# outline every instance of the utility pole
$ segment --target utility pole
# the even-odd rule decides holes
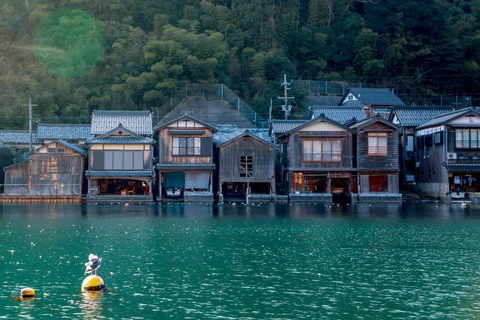
[[[292,108],[292,105],[289,105],[288,102],[289,99],[294,99],[294,97],[288,97],[287,91],[291,89],[287,86],[291,85],[291,84],[287,82],[287,76],[288,75],[284,74],[284,82],[280,85],[284,86],[284,97],[278,97],[278,99],[280,99],[284,100],[284,104],[282,106],[282,111],[286,112],[285,113],[285,120],[287,120],[289,115]]]
[[[28,103],[29,109],[29,150],[30,152],[33,150],[32,143],[32,107],[37,106],[39,105],[34,105],[33,106],[31,96],[29,99],[29,105]],[[22,106],[27,106],[24,104],[22,104]]]
[[[271,98],[269,108],[269,125],[271,125],[272,120],[272,116],[273,102]]]

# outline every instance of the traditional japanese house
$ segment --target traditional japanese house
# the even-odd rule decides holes
[[[326,202],[337,201],[350,201],[351,193],[355,193],[355,180],[356,170],[353,166],[352,137],[353,130],[346,126],[320,115],[320,116],[290,130],[277,138],[283,149],[283,155],[281,162],[285,170],[284,176],[285,180],[284,184],[289,194],[290,201],[322,201]]]
[[[355,131],[354,140],[354,148],[356,155],[355,165],[358,171],[358,200],[368,202],[402,202],[402,196],[399,192],[399,184],[398,179],[399,173],[398,150],[398,131],[400,127],[385,119],[378,114],[365,119],[350,126]]]
[[[80,200],[82,195],[84,171],[87,153],[85,150],[61,140],[57,140],[36,149],[28,153],[28,160],[4,168],[5,174],[4,193],[3,200],[9,197],[14,198],[18,196],[28,197],[39,196],[38,200],[45,201],[62,198],[69,196],[73,199]]]
[[[218,156],[217,164],[219,193],[219,202],[223,202],[223,200],[238,201],[255,201],[274,200],[275,191],[275,147],[269,140],[268,129],[237,129],[236,126],[220,126],[218,132],[213,135],[214,142],[217,146]]]
[[[113,200],[126,201],[136,200],[143,201],[153,201],[152,188],[156,177],[153,165],[153,148],[155,141],[152,137],[153,131],[151,113],[147,111],[94,111],[92,117],[91,133],[93,137],[89,138],[86,143],[89,147],[89,167],[85,174],[88,180],[88,199],[96,201],[109,201]]]
[[[400,187],[403,189],[415,189],[417,181],[416,174],[416,155],[417,149],[415,135],[415,128],[428,122],[438,116],[454,111],[453,107],[443,106],[395,106],[390,115],[389,120],[401,127],[399,134],[399,154],[400,176]]]
[[[351,88],[347,93],[340,103],[341,106],[359,105],[363,107],[368,117],[379,113],[384,118],[388,119],[390,113],[394,106],[400,106],[405,105],[403,101],[396,96],[393,91],[387,88]]]
[[[188,115],[184,115],[166,122],[160,122],[154,129],[157,135],[158,147],[158,161],[156,164],[159,174],[159,198],[164,201],[175,199],[191,202],[213,202],[214,198],[213,187],[213,173],[216,168],[213,157],[213,135],[218,129],[198,119]]]
[[[480,113],[472,108],[465,108],[438,116],[426,123],[416,128],[417,150],[417,163],[416,167],[418,180],[418,190],[426,194],[443,199],[452,197],[453,198],[476,197],[476,192],[480,191]]]
[[[74,145],[83,145],[87,139],[91,137],[90,132],[91,124],[49,124],[39,123],[37,130],[37,139],[41,141],[43,144],[47,144],[55,140],[61,140],[65,141]]]

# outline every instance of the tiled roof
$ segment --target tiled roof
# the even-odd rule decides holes
[[[443,163],[443,166],[449,171],[469,172],[480,172],[480,164],[457,164]]]
[[[326,117],[335,121],[343,124],[350,120],[354,118],[357,120],[361,120],[367,117],[366,116],[365,112],[361,106],[312,106],[311,111],[312,109],[312,117],[314,118],[319,117],[322,113]]]
[[[272,123],[272,131],[274,134],[278,134],[285,133],[301,125],[305,124],[309,120],[273,120]]]
[[[480,117],[480,113],[473,108],[463,108],[465,109],[460,109],[455,111],[440,115],[418,127],[417,129],[425,128],[433,126],[441,125],[445,123],[458,117],[462,116],[471,112],[476,113]]]
[[[155,172],[154,170],[150,170],[128,171],[99,171],[87,170],[84,174],[88,177],[119,177],[117,176],[124,177],[155,177]]]
[[[399,126],[388,120],[384,118],[379,114],[373,116],[363,119],[363,120],[353,124],[349,127],[355,129],[370,125],[371,124],[377,122],[381,122],[392,127],[396,129],[400,129]]]
[[[103,138],[104,139],[91,138],[87,140],[86,141],[87,144],[154,144],[155,140],[150,138],[138,139],[137,139],[130,137],[117,137],[111,136],[113,137]]]
[[[397,107],[394,107],[393,112],[402,127],[416,127],[424,124],[428,122],[436,117],[449,113],[453,111],[453,107],[439,106],[401,106]]]
[[[188,169],[209,169],[214,170],[216,167],[214,163],[160,163],[156,165],[156,169],[181,169],[179,170]]]
[[[61,140],[58,140],[56,141],[71,149],[81,154],[87,156],[89,152],[79,147],[65,141]]]
[[[38,124],[38,131],[37,135],[38,139],[52,139],[75,140],[87,140],[90,136],[90,124],[86,125],[82,124]]]
[[[361,101],[363,105],[384,106],[388,106],[405,105],[403,101],[398,98],[390,89],[386,88],[351,88],[350,92]]]
[[[8,144],[29,144],[29,131],[27,130],[0,130],[0,141],[1,141]],[[32,143],[37,144],[41,143],[37,138],[37,132],[32,132]]]
[[[234,125],[233,127],[221,126],[218,132],[213,135],[213,140],[216,145],[221,145],[229,141],[233,140],[242,135],[247,133],[260,139],[270,144],[269,133],[268,129],[236,128]]]
[[[103,134],[116,128],[121,124],[124,127],[138,134],[150,136],[153,134],[152,116],[149,111],[116,111],[94,110],[92,116],[91,131],[89,132],[93,135],[98,135]]]

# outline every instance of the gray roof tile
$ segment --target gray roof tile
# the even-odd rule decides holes
[[[28,144],[29,142],[29,131],[27,130],[0,130],[0,141],[3,141],[4,143],[11,144]],[[42,142],[37,139],[37,132],[32,132],[32,143],[37,144],[41,143]]]
[[[312,117],[314,118],[318,117],[323,113],[327,119],[328,118],[337,122],[343,124],[350,120],[354,118],[357,120],[361,120],[367,117],[365,113],[362,106],[312,106],[311,111],[312,109]]]
[[[352,88],[348,91],[350,92],[361,101],[363,105],[382,106],[388,106],[405,105],[405,103],[396,96],[390,89],[386,88]]]
[[[214,170],[216,166],[215,165],[214,163],[160,163],[156,165],[156,169],[177,169],[181,170],[186,169],[207,169]]]
[[[425,128],[434,126],[441,125],[449,121],[468,113],[472,112],[478,114],[480,113],[473,108],[463,108],[465,109],[461,109],[444,114],[440,115],[429,121],[419,126],[418,127],[417,129]]]
[[[272,132],[275,134],[280,134],[285,133],[292,130],[293,129],[308,122],[310,120],[273,120],[272,123]]]
[[[101,171],[87,170],[84,174],[88,177],[113,177],[117,176],[126,177],[155,177],[155,171],[153,170],[149,170],[127,171]]]
[[[80,140],[87,140],[90,136],[90,129],[91,125],[77,124],[39,124],[38,129],[37,138],[43,140],[47,139]]]
[[[453,111],[453,107],[439,106],[403,106],[399,107],[394,107],[393,112],[402,127],[416,127],[424,124],[430,121],[436,117],[449,113]]]
[[[92,135],[98,135],[103,134],[116,128],[121,124],[124,127],[138,134],[143,135],[151,136],[153,133],[152,114],[148,111],[116,111],[94,110],[92,115],[91,132]]]

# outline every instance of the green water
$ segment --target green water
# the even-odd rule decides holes
[[[1,260],[0,319],[71,319],[431,319],[480,319],[480,207],[439,204],[381,205],[275,205],[265,204],[252,206],[162,205],[88,205],[5,205],[0,207],[0,256]],[[104,280],[109,291],[98,294],[82,294],[80,288],[84,275],[84,265],[90,252],[98,255],[104,259],[98,273]],[[21,301],[13,299],[25,285],[36,288],[37,299]]]

